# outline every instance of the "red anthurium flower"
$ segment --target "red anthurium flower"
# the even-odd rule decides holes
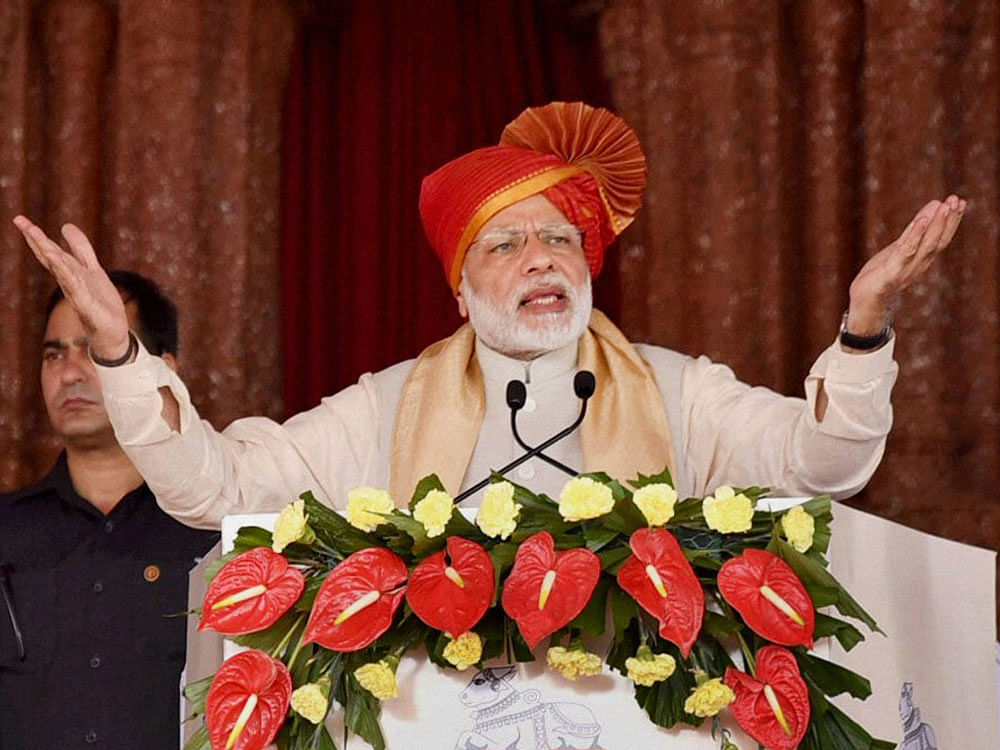
[[[726,562],[718,572],[718,587],[723,596],[741,615],[749,627],[764,638],[779,644],[812,646],[815,621],[815,611],[811,598],[790,566],[782,559],[767,551],[749,548],[741,555]]]
[[[627,592],[648,612],[659,620],[659,634],[678,646],[684,657],[688,656],[701,628],[705,606],[704,591],[675,537],[664,528],[641,528],[630,536],[630,546],[633,553],[619,571],[617,578],[619,585]]]
[[[539,532],[522,542],[517,551],[512,571],[505,584],[502,596],[502,605],[505,612],[517,622],[520,631],[530,648],[534,649],[540,640],[568,623],[581,612],[588,602],[598,582],[601,567],[599,558],[587,548],[577,548],[559,552],[555,551],[553,537],[547,532]]]
[[[453,535],[447,539],[446,549],[427,557],[414,568],[407,585],[406,598],[414,612],[423,622],[456,638],[473,628],[492,603],[495,587],[495,571],[489,555],[481,545]]]
[[[272,741],[285,720],[292,692],[292,680],[286,665],[259,650],[248,650],[235,655],[222,664],[213,681],[206,699],[206,722],[210,736],[212,750],[261,750]]]
[[[210,629],[225,634],[243,634],[265,629],[278,620],[298,599],[304,589],[304,577],[299,570],[291,566],[286,558],[266,547],[258,547],[241,554],[226,564],[212,581],[203,600],[202,617],[198,630]]]
[[[801,677],[794,655],[786,649],[779,646],[765,646],[757,652],[756,678],[732,667],[728,667],[723,681],[734,691],[736,697],[730,708],[742,729],[762,745],[773,750],[792,750],[797,747],[806,732],[809,723],[810,709],[807,686]]]
[[[388,629],[404,595],[407,568],[403,560],[395,553],[385,548],[367,548],[352,554],[335,567],[324,581],[317,594],[303,640],[305,644],[315,642],[333,651],[350,652],[364,648],[373,642]]]

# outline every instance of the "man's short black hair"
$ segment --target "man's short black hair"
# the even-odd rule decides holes
[[[158,355],[169,353],[176,356],[178,349],[178,314],[176,306],[161,290],[154,281],[135,272],[123,270],[113,270],[108,273],[109,278],[122,295],[125,301],[135,301],[140,329],[135,332],[146,348],[151,354]],[[50,296],[46,308],[45,315],[47,321],[55,307],[65,297],[60,287],[56,287]]]

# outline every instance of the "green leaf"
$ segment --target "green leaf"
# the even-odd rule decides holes
[[[386,514],[384,524],[380,524],[377,530],[386,527],[393,528],[406,535],[412,540],[411,548],[415,546],[419,543],[425,543],[427,539],[426,530],[423,524],[398,510],[394,510],[390,514]]]
[[[569,627],[578,629],[587,635],[596,636],[603,635],[605,629],[608,593],[609,587],[612,579],[605,575],[601,575],[589,601],[582,611],[569,623]]]
[[[262,528],[254,526],[246,526],[239,529],[235,538],[233,550],[237,553],[241,553],[259,547],[271,547],[272,543],[272,533]]]
[[[815,608],[821,608],[835,605],[839,599],[841,590],[837,587],[813,584],[803,584],[809,594]]]
[[[348,729],[370,744],[374,750],[385,750],[386,744],[379,722],[380,708],[379,701],[370,693],[361,687],[354,677],[352,668],[352,674],[346,681],[345,723]]]
[[[543,494],[536,495],[520,485],[514,484],[514,501],[522,506],[520,512],[515,539],[520,541],[535,533],[542,531],[549,531],[554,537],[566,532],[571,527],[558,512],[558,505]]]
[[[255,648],[269,653],[275,649],[295,623],[300,619],[299,626],[304,628],[306,620],[302,613],[293,608],[269,627],[261,631],[226,637],[239,645],[249,648]],[[294,637],[288,640],[293,641]]]
[[[713,637],[709,637],[708,631],[703,631],[692,647],[692,654],[695,662],[713,677],[719,677],[723,676],[727,667],[735,666],[729,652],[723,644]]]
[[[635,685],[635,697],[637,702],[647,713],[652,721],[659,726],[671,727],[680,722],[699,727],[705,720],[686,713],[683,709],[684,703],[695,686],[694,675],[687,669],[679,651],[673,644],[654,637],[651,646],[654,653],[669,653],[676,659],[677,667],[670,677],[649,687]]]
[[[868,698],[872,692],[869,680],[846,668],[808,653],[800,648],[793,650],[803,675],[808,677],[814,684],[828,696],[835,696],[845,693],[862,700]]]
[[[637,617],[626,618],[624,610],[621,615],[624,624],[618,628],[619,614],[613,614],[616,625],[616,630],[611,648],[606,658],[606,663],[622,675],[627,675],[627,669],[625,663],[628,658],[635,656],[640,644],[640,636],[639,625]],[[612,588],[612,607],[615,608],[614,594],[617,590]]]
[[[475,541],[481,544],[490,540],[472,521],[468,520],[457,506],[454,509],[445,529],[445,536],[460,536],[468,540]]]
[[[831,525],[833,518],[831,497],[827,495],[820,495],[802,504],[802,508],[814,518],[815,526],[812,546],[808,553],[817,557],[825,555],[828,550],[831,534]]]
[[[658,474],[647,476],[639,473],[636,479],[627,482],[633,489],[638,490],[647,485],[664,483],[674,487],[672,479],[668,468],[666,467]]]
[[[675,505],[673,518],[671,520],[671,525],[687,523],[685,522],[697,521],[704,527],[704,523],[702,510],[703,498],[697,497],[690,497],[679,502]]]
[[[518,662],[531,662],[535,661],[534,655],[521,634],[515,623],[511,623],[508,630],[513,657]]]
[[[183,689],[183,694],[190,706],[190,711],[189,718],[193,718],[205,714],[205,701],[215,675],[214,674],[186,684]]]
[[[323,583],[327,574],[322,575],[312,575],[306,578],[304,590],[299,599],[294,605],[294,609],[299,612],[310,613],[317,594]]]
[[[733,619],[711,611],[705,610],[703,620],[703,627],[704,631],[717,640],[722,641],[732,637],[744,627],[740,623]]]
[[[597,552],[604,548],[619,536],[618,532],[603,526],[595,525],[584,527],[583,536],[585,540],[585,546],[592,551]]]
[[[334,510],[317,501],[311,492],[307,491],[299,495],[305,502],[305,510],[309,517],[309,522],[319,541],[343,557],[365,548],[381,546],[377,538],[354,527],[342,516]]]
[[[508,542],[500,542],[488,550],[488,554],[493,564],[495,576],[495,587],[494,602],[498,599],[501,591],[500,586],[500,579],[506,572],[512,568],[518,547],[518,545]]]
[[[419,481],[408,505],[409,510],[412,512],[416,504],[426,496],[431,491],[436,490],[446,492],[444,485],[436,474],[430,474]]]
[[[875,739],[865,730],[834,705],[822,698],[823,705],[819,706],[813,701],[814,693],[810,689],[810,698],[813,705],[813,713],[808,730],[799,746],[799,750],[892,750],[897,746],[893,743],[885,740]]]
[[[203,725],[192,735],[184,746],[184,750],[211,750],[211,742],[207,726]]]
[[[610,590],[610,603],[612,614],[612,620],[615,630],[616,643],[626,630],[639,616],[639,606],[635,600],[617,586],[612,586]]]
[[[482,658],[482,662],[487,662],[502,655],[504,650],[504,639],[506,618],[501,608],[497,607],[491,607],[477,624],[475,630],[484,640]],[[510,627],[515,627],[511,622]]]
[[[599,518],[601,524],[628,537],[636,530],[648,525],[644,516],[632,501],[632,495],[629,490],[603,473],[593,473],[585,475],[611,488],[614,499],[614,505],[611,511]]]
[[[864,640],[863,634],[849,622],[817,612],[816,615],[814,635],[815,639],[833,636],[837,638],[841,646],[845,651],[849,651],[858,643]]]
[[[602,550],[597,553],[601,563],[601,569],[615,576],[631,554],[631,549],[626,546]]]
[[[806,587],[819,585],[837,590],[837,599],[833,604],[840,613],[864,622],[872,632],[884,633],[878,627],[876,622],[824,567],[814,559],[796,550],[784,540],[774,537],[766,548],[787,562]]]

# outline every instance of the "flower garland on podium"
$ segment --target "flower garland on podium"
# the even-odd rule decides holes
[[[572,680],[612,669],[634,683],[635,699],[657,726],[710,723],[722,750],[735,750],[724,722],[725,712],[755,741],[774,750],[887,750],[895,745],[874,738],[827,699],[844,693],[863,700],[872,693],[868,679],[810,653],[816,639],[834,637],[848,650],[865,638],[847,616],[878,632],[875,621],[828,572],[826,559],[832,516],[829,496],[818,497],[782,513],[755,509],[765,489],[720,487],[710,497],[679,500],[667,471],[624,484],[597,472],[568,481],[557,502],[495,475],[472,522],[461,513],[434,474],[419,483],[407,510],[399,510],[386,492],[364,487],[351,491],[344,516],[316,501],[308,491],[281,512],[273,533],[252,526],[239,530],[234,550],[213,567],[198,629],[214,629],[248,649],[228,659],[214,676],[185,686],[193,717],[204,715],[206,724],[189,740],[185,750],[259,750],[274,741],[282,749],[337,748],[323,722],[336,703],[343,707],[345,727],[379,750],[387,747],[379,724],[380,702],[397,696],[396,667],[409,651],[422,646],[438,667],[463,670],[499,657],[529,662],[537,645],[549,637],[546,665]],[[602,636],[609,620],[613,629],[607,654],[590,653],[582,638]]]

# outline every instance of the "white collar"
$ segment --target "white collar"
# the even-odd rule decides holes
[[[538,384],[550,381],[575,371],[577,363],[578,339],[558,349],[547,352],[531,360],[522,360],[510,357],[490,348],[477,335],[475,353],[486,381],[505,383],[513,379],[518,379],[528,383]]]

